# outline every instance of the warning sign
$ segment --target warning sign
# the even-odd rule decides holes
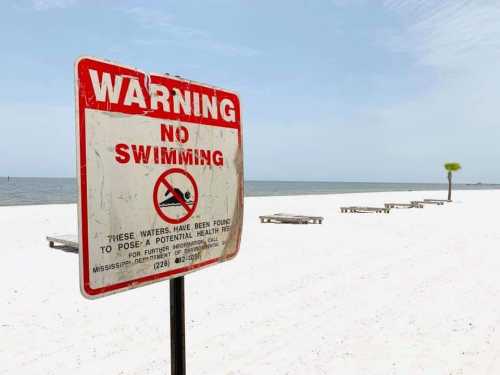
[[[236,93],[166,75],[148,74],[131,68],[87,57],[76,62],[79,231],[81,290],[86,297],[93,298],[181,275],[233,258],[238,252],[241,233],[243,206],[243,176],[240,103]]]

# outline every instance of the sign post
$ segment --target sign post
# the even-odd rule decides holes
[[[181,277],[170,279],[170,319],[171,341],[171,375],[185,375],[186,373],[185,338],[185,311],[184,288],[184,278],[182,275]]]
[[[87,298],[94,299],[163,280],[170,280],[171,350],[172,375],[185,374],[184,275],[234,258],[238,253],[241,237],[243,213],[243,165],[240,104],[238,94],[227,90],[163,74],[149,74],[136,69],[90,57],[78,59],[75,66],[77,114],[76,120],[80,273],[81,292]]]

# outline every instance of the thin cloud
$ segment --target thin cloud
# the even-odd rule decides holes
[[[52,9],[62,9],[70,7],[76,4],[78,0],[32,0],[32,8],[38,11],[44,11]]]
[[[192,48],[214,51],[227,56],[231,56],[252,57],[260,54],[259,50],[249,47],[229,44],[213,38],[209,32],[191,27],[181,26],[175,23],[172,16],[140,7],[133,8],[124,10],[124,12],[136,20],[144,30],[155,30],[155,38],[136,38],[135,43],[142,45],[178,44]],[[158,31],[163,33],[162,37],[158,39]]]
[[[401,91],[390,104],[367,109],[360,114],[358,122],[370,124],[370,128],[377,130],[379,146],[388,158],[407,158],[408,162],[426,168],[432,165],[439,165],[451,157],[475,168],[465,171],[469,179],[480,180],[488,174],[498,180],[499,174],[486,172],[487,167],[500,156],[495,142],[500,136],[498,96],[498,87],[500,83],[500,22],[500,1],[430,0],[412,1],[406,0],[386,0],[379,3],[397,21],[380,32],[378,42],[392,58],[406,65],[402,67],[419,82],[419,91]],[[407,55],[408,59],[400,59],[397,54]]]
[[[395,12],[404,19],[407,25],[401,32],[392,36],[389,40],[389,47],[396,51],[409,53],[415,57],[416,61],[420,64],[442,69],[473,70],[488,63],[492,57],[500,55],[500,3],[491,1],[479,2],[448,0],[437,2],[427,0],[421,1],[387,0],[384,4],[391,11]]]

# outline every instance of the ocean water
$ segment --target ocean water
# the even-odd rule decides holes
[[[245,181],[245,196],[270,196],[316,194],[334,194],[364,192],[407,191],[440,190],[447,190],[447,184],[423,183],[376,183],[354,182],[304,182],[282,181]],[[75,203],[77,198],[76,180],[72,178],[12,178],[0,177],[0,206],[70,203]],[[453,189],[462,190],[500,189],[500,184],[456,184]]]

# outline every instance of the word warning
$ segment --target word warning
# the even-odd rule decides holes
[[[80,266],[80,282],[83,296],[93,298],[186,274],[233,258],[238,252],[241,235],[243,208],[243,168],[240,105],[237,93],[166,75],[148,74],[135,69],[84,56],[76,62],[78,179]]]

